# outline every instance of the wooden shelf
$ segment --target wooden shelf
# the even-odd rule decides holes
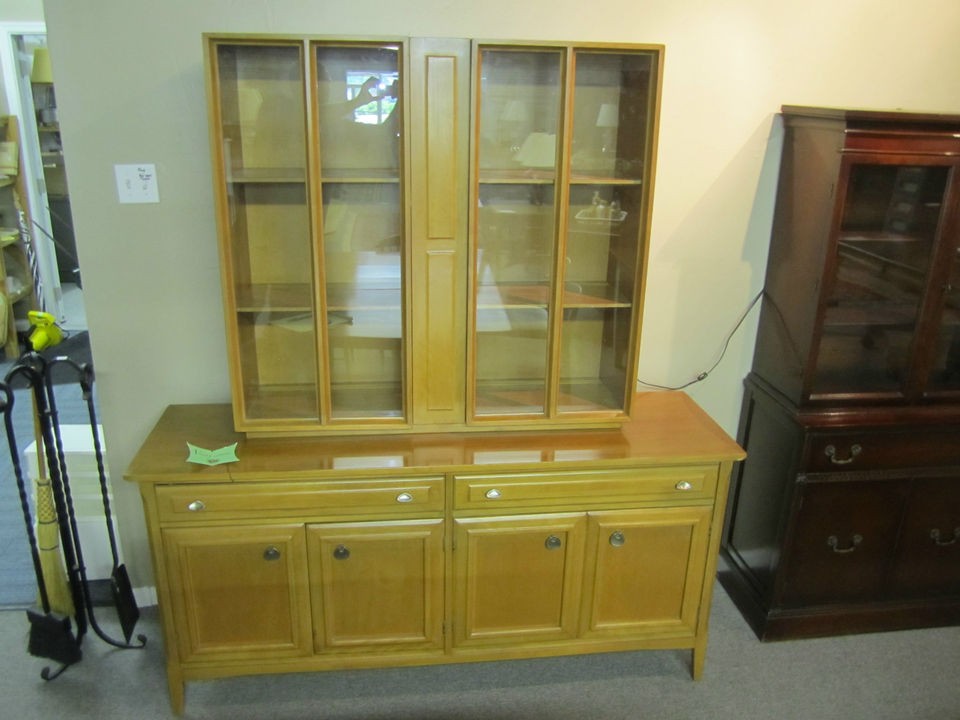
[[[547,307],[550,300],[550,287],[543,285],[488,285],[480,287],[477,298],[477,309]],[[580,292],[566,289],[562,295],[562,305],[563,309],[586,308],[630,308],[632,303],[613,299],[606,294]],[[609,295],[613,295],[612,288],[605,286],[610,291]]]
[[[306,173],[304,168],[254,168],[234,167],[227,175],[227,182],[242,184],[247,183],[303,183],[306,179]]]

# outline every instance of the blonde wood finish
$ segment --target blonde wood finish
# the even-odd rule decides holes
[[[692,650],[692,676],[702,674],[719,535],[731,467],[744,453],[683,393],[643,393],[634,397],[635,418],[622,428],[578,432],[504,433],[265,439],[245,438],[234,431],[229,405],[170,406],[146,440],[126,474],[141,486],[163,624],[172,707],[182,712],[185,682],[235,675],[503,659],[652,648]],[[239,462],[212,467],[186,464],[186,441],[212,448],[237,442]],[[623,533],[623,545],[609,544],[614,532]],[[228,598],[236,603],[229,612],[221,609]],[[188,509],[198,499],[203,509]]]
[[[180,659],[184,662],[212,657],[222,660],[246,660],[309,654],[310,650],[310,611],[307,582],[306,547],[303,527],[298,525],[265,525],[230,528],[177,528],[162,531],[171,586],[179,590],[172,595],[173,608],[172,619],[177,632]]]
[[[315,647],[317,652],[371,650],[404,652],[412,649],[441,651],[443,647],[443,519],[407,521],[312,525],[306,529],[311,576]]]
[[[410,363],[412,367],[412,413],[414,425],[462,424],[465,404],[466,301],[467,171],[470,43],[466,40],[420,39],[411,40],[411,64],[413,68],[409,92],[412,118],[411,145],[412,164],[411,269],[412,323]]]
[[[459,647],[473,644],[498,645],[572,639],[576,637],[581,580],[585,518],[578,514],[551,514],[488,519],[460,518],[455,519],[455,568],[453,623],[455,630],[454,644]]]

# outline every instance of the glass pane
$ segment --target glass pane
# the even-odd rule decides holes
[[[301,52],[298,46],[219,46],[217,52],[220,111],[234,297],[239,359],[247,418],[318,418],[317,392],[316,335],[312,287],[313,257],[305,179],[306,156]]]
[[[573,107],[573,146],[567,225],[561,342],[559,413],[598,410],[622,410],[632,383],[632,326],[641,248],[646,235],[643,183],[649,148],[648,120],[654,104],[654,56],[648,52],[618,53],[583,51],[576,54]]]
[[[950,278],[947,284],[943,310],[940,319],[940,326],[935,350],[933,371],[928,381],[928,390],[933,391],[960,391],[960,247],[952,252]]]
[[[571,185],[565,262],[564,266],[563,321],[561,332],[561,392],[558,398],[558,409],[562,412],[622,409],[626,398],[631,362],[631,335],[641,232],[643,194],[639,184],[614,185]]]
[[[476,379],[475,408],[476,415],[542,414],[546,411],[549,358],[548,344],[556,241],[555,187],[561,95],[560,90],[562,55],[559,51],[526,51],[487,48],[480,50],[481,74],[478,135],[479,187],[477,199],[475,357]]]
[[[837,241],[836,274],[827,304],[812,388],[814,394],[857,392],[901,392],[909,370],[920,301],[929,268],[948,172],[942,167],[853,164],[851,169]]]
[[[325,177],[397,177],[400,169],[400,71],[398,46],[318,46],[316,50],[317,68],[317,94],[321,160]]]
[[[577,52],[576,67],[571,168],[574,175],[593,175],[601,177],[641,178],[644,172],[651,130],[648,121],[653,111],[653,91],[655,84],[655,56],[649,52],[627,53]]]
[[[327,313],[328,366],[331,419],[402,418],[404,413],[403,390],[403,221],[400,152],[400,46],[316,46],[323,210],[323,250]]]

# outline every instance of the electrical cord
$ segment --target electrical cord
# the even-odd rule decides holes
[[[764,295],[765,291],[762,288],[753,298],[747,307],[742,313],[734,326],[727,335],[723,343],[718,357],[708,369],[701,372],[693,379],[681,385],[675,386],[669,386],[648,382],[642,379],[638,378],[638,382],[645,386],[665,390],[681,390],[703,381],[711,374],[721,362],[727,351],[730,343],[733,337],[739,329],[751,311]]]

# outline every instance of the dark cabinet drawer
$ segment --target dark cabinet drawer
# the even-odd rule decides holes
[[[853,471],[915,467],[932,467],[948,465],[960,465],[960,428],[914,428],[909,432],[876,429],[836,432],[816,432],[809,434],[802,468],[807,472]]]
[[[903,518],[897,552],[891,569],[890,594],[899,598],[938,596],[960,596],[960,475],[952,477],[918,479],[914,484]]]
[[[871,601],[878,599],[883,593],[887,566],[896,546],[902,509],[910,486],[906,481],[868,481],[800,483],[795,500],[794,520],[786,558],[782,602],[787,607]]]

